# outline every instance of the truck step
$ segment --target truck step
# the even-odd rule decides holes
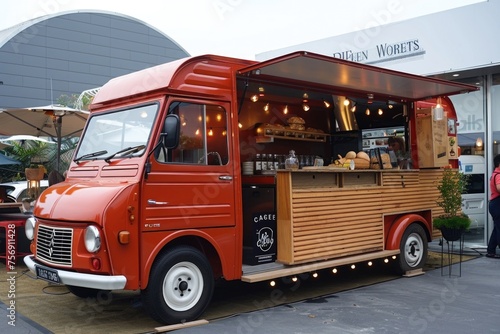
[[[260,267],[265,265],[254,266],[256,270],[250,270],[249,266],[244,266],[244,271],[241,279],[243,282],[254,283],[273,279],[283,277],[300,274],[306,272],[312,272],[324,269],[357,263],[391,256],[400,254],[400,250],[385,250],[377,252],[352,256],[317,262],[299,265],[287,266],[281,264],[275,263],[274,266]]]

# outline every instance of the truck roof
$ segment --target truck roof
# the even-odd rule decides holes
[[[190,92],[209,95],[230,96],[236,78],[272,83],[289,87],[311,87],[318,90],[366,96],[407,102],[473,91],[479,89],[474,86],[395,71],[303,51],[299,51],[261,62],[211,55],[207,55],[184,58],[112,79],[102,87],[94,99],[92,109],[105,102],[161,90]]]

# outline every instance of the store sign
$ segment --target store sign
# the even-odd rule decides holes
[[[425,54],[425,51],[420,44],[418,39],[413,39],[411,40],[393,43],[384,43],[378,44],[375,48],[356,51],[351,49],[345,51],[335,52],[333,53],[333,57],[366,64],[372,64],[406,58]]]

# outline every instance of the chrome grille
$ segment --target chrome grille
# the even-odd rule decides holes
[[[69,228],[56,228],[39,225],[37,234],[36,253],[37,258],[48,262],[54,264],[71,266],[72,262],[72,258],[71,254],[73,234],[73,229]]]

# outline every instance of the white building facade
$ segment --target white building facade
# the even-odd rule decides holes
[[[391,19],[397,12],[397,2],[388,1],[388,7],[373,14],[373,20],[367,29],[259,54],[256,58],[262,60],[300,50],[323,54],[353,61],[405,72],[463,82],[478,86],[479,90],[475,92],[451,97],[458,114],[458,142],[464,156],[484,156],[485,167],[481,193],[481,184],[475,187],[481,200],[470,204],[482,213],[477,217],[484,220],[483,228],[471,230],[464,240],[470,245],[486,245],[492,228],[492,221],[487,211],[489,193],[488,180],[493,168],[493,157],[500,152],[500,44],[496,39],[496,34],[500,32],[500,1],[492,0],[391,24]]]

